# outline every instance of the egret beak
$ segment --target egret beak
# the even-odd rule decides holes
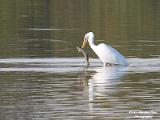
[[[82,44],[81,48],[84,48],[86,45],[87,41],[84,37],[84,40]]]

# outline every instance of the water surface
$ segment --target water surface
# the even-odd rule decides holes
[[[81,0],[71,0],[67,1],[61,0],[38,0],[4,1],[0,0],[0,78],[0,118],[4,120],[57,120],[61,119],[70,120],[84,120],[133,119],[160,119],[160,87],[160,53],[160,17],[159,13],[160,9],[160,0]],[[81,45],[85,32],[93,31],[95,34],[95,44],[103,42],[111,45],[123,54],[127,59],[130,65],[128,66],[113,66],[103,67],[101,62],[89,47],[85,49],[89,53],[91,65],[87,68],[82,53],[78,53],[76,47]]]
[[[159,114],[159,83],[160,59],[159,57],[148,59],[144,59],[132,58],[128,59],[130,66],[115,66],[103,67],[101,62],[97,59],[90,59],[91,65],[88,67],[85,66],[84,58],[79,58],[37,58],[31,59],[27,58],[0,59],[0,65],[3,65],[3,68],[0,68],[1,76],[0,74],[1,82],[1,116],[7,119],[13,118],[14,119],[65,119],[91,119],[128,118],[133,118],[135,114],[129,114],[129,111],[134,110],[151,110],[155,112],[152,116],[158,118]]]

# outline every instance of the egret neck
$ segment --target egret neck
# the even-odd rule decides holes
[[[93,50],[97,47],[96,46],[94,43],[94,37],[93,36],[88,38],[88,42],[90,46]]]

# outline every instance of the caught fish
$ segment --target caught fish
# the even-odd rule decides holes
[[[77,47],[78,52],[82,52],[83,56],[84,55],[87,66],[89,65],[89,57],[87,53],[85,52],[83,48]]]

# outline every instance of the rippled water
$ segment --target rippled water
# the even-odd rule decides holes
[[[0,59],[0,65],[4,67],[0,68],[1,90],[0,92],[1,98],[0,105],[1,117],[6,120],[15,119],[79,119],[107,119],[111,118],[118,119],[124,118],[122,119],[134,118],[136,114],[130,112],[136,110],[150,111],[154,111],[154,113],[151,112],[147,114],[155,118],[159,119],[159,107],[160,101],[159,90],[159,84],[160,58],[158,57],[149,59],[131,58],[128,59],[130,66],[126,67],[122,66],[116,66],[102,67],[102,63],[97,59],[90,59],[91,64],[89,67],[85,67],[84,58],[34,58],[36,59],[28,58]]]
[[[152,119],[159,120],[160,116],[160,37],[160,1],[158,0],[18,0],[6,0],[4,1],[0,0],[0,120],[89,120],[109,120]],[[103,67],[101,62],[89,47],[85,48],[89,55],[91,64],[87,67],[81,53],[78,53],[76,47],[81,45],[84,34],[92,30],[95,34],[95,44],[103,42],[112,46],[125,56],[130,65],[128,66],[111,66]]]

